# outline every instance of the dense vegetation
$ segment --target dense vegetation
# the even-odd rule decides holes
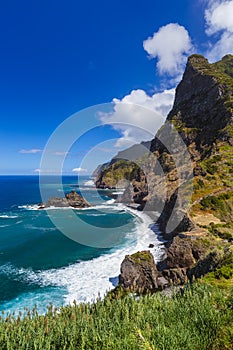
[[[28,312],[26,316],[16,317],[8,316],[2,318],[0,325],[0,350],[29,349],[42,350],[55,349],[107,349],[152,350],[164,349],[179,350],[232,349],[233,337],[233,328],[232,324],[233,314],[233,297],[229,289],[224,291],[200,282],[175,294],[171,297],[158,294],[136,298],[129,295],[121,298],[107,296],[105,300],[94,303],[69,306],[58,309],[49,308],[47,314],[43,316],[37,314],[36,310]]]

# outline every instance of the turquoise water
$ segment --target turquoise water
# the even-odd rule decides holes
[[[76,215],[84,222],[92,225],[94,232],[95,226],[105,231],[114,226],[120,233],[120,244],[113,247],[105,248],[98,248],[83,245],[68,238],[54,226],[45,210],[38,210],[37,204],[41,202],[39,187],[39,178],[35,176],[0,176],[0,281],[1,285],[0,292],[0,310],[6,310],[11,312],[21,310],[25,307],[31,308],[36,304],[40,312],[44,312],[49,303],[59,306],[64,304],[71,303],[75,299],[79,301],[89,301],[104,293],[117,284],[117,278],[120,268],[120,263],[125,255],[141,248],[145,248],[151,240],[156,241],[155,233],[148,229],[149,219],[142,216],[135,216],[135,213],[128,210],[121,205],[116,205],[107,196],[105,190],[99,194],[93,187],[89,177],[80,177],[79,182],[76,177],[67,176],[63,178],[64,193],[74,190],[80,191],[93,206],[88,209],[75,211]],[[45,185],[49,195],[62,196],[57,190],[56,178],[48,177]],[[57,209],[58,214],[62,217],[66,209]],[[159,243],[157,255],[159,256]]]

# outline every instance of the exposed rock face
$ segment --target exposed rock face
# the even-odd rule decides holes
[[[167,247],[167,255],[166,259],[162,261],[157,264],[157,268],[163,277],[168,281],[170,285],[178,285],[183,284],[187,282],[189,278],[188,274],[190,269],[195,269],[198,262],[205,258],[208,249],[204,247],[201,241],[197,238],[176,236],[172,241]],[[203,275],[204,275],[212,270],[208,264],[205,271],[203,269]]]
[[[43,207],[45,208],[52,207],[68,207],[70,206],[74,208],[84,208],[92,206],[84,199],[84,198],[74,191],[69,192],[71,193],[66,194],[65,198],[60,198],[54,197],[49,199]]]
[[[209,272],[211,272],[215,271],[218,266],[219,265],[222,258],[221,254],[217,251],[216,250],[211,252],[208,255],[202,259],[200,259],[194,267],[187,272],[187,275],[190,280],[199,278],[205,275]]]
[[[157,287],[159,277],[174,284],[184,284],[188,278],[199,277],[217,268],[219,259],[215,248],[219,245],[225,248],[224,237],[232,237],[230,232],[233,219],[233,172],[232,168],[233,150],[233,55],[226,55],[221,61],[211,64],[202,55],[192,55],[188,60],[182,80],[177,88],[174,105],[164,125],[158,132],[151,142],[150,152],[135,163],[117,162],[105,168],[96,185],[101,186],[103,180],[105,184],[121,176],[127,179],[130,183],[121,199],[125,203],[136,203],[145,211],[158,211],[160,215],[158,222],[163,235],[169,242],[167,248],[167,258],[158,265]],[[133,285],[137,282],[142,287],[139,271],[134,267],[124,280]],[[206,224],[204,228],[197,221],[193,222],[192,217],[204,217],[206,213],[214,217],[213,222]],[[213,247],[206,249],[202,234],[205,238],[212,234],[212,240],[217,234],[218,240]],[[183,141],[184,148],[180,147],[176,140],[177,133]],[[185,149],[189,153],[190,163],[184,162]],[[186,197],[189,190],[193,194],[188,206]],[[189,188],[193,170],[193,188]],[[133,261],[128,257],[127,264],[132,267]],[[216,222],[221,222],[222,228],[217,227]],[[179,197],[180,189],[183,195]],[[132,274],[136,272],[137,278]]]
[[[124,203],[135,203],[140,204],[142,209],[159,211],[161,215],[158,222],[165,238],[171,240],[178,232],[192,231],[195,227],[185,205],[185,200],[184,196],[178,200],[178,190],[183,186],[188,186],[189,177],[179,178],[179,173],[190,174],[190,165],[182,164],[183,155],[182,150],[178,150],[178,157],[182,161],[175,164],[174,155],[168,150],[176,148],[175,138],[172,134],[172,128],[176,129],[183,141],[190,155],[193,168],[194,180],[194,194],[200,202],[203,198],[200,186],[206,187],[208,195],[212,195],[217,187],[226,192],[233,186],[233,181],[231,173],[230,159],[233,155],[233,149],[228,148],[233,146],[233,55],[228,55],[215,64],[210,64],[202,55],[192,55],[188,60],[182,80],[176,90],[175,102],[165,124],[159,131],[151,143],[150,154],[135,165],[128,162],[122,163],[118,162],[106,167],[96,183],[97,187],[105,186],[120,175],[130,181],[130,185],[121,199]],[[222,169],[225,179],[220,175],[218,179],[212,177],[218,168]],[[157,171],[159,167],[163,170],[163,182],[161,175]],[[229,215],[233,218],[233,212]],[[170,223],[170,229],[166,226]],[[195,181],[200,182],[196,185]]]
[[[53,197],[51,198],[45,203],[44,208],[53,207],[69,207],[68,200],[67,202],[66,198]]]
[[[192,266],[195,262],[195,260],[193,254],[193,245],[191,240],[187,238],[181,238],[177,236],[173,240],[170,246],[167,251],[167,255],[166,262],[167,268],[183,268],[187,267],[188,268]]]
[[[133,292],[143,293],[150,292],[155,292],[158,288],[158,273],[155,264],[153,256],[149,251],[141,251],[143,252],[138,252],[132,255],[127,255],[123,261],[121,265],[121,273],[119,277],[119,284],[126,290]]]

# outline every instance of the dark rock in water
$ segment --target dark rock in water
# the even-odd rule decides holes
[[[61,208],[62,207],[84,208],[92,206],[91,205],[91,204],[87,202],[84,198],[74,191],[72,190],[70,193],[66,194],[65,198],[63,198],[53,197],[48,200],[45,205],[40,204],[40,208],[57,207]]]
[[[66,198],[70,206],[74,207],[75,208],[83,208],[92,206],[84,199],[84,198],[74,191],[69,192],[71,193],[66,194]]]
[[[150,243],[149,246],[149,248],[154,248],[154,244]]]
[[[121,273],[119,277],[119,284],[126,290],[133,292],[141,293],[154,292],[158,289],[158,282],[157,284],[158,272],[154,260],[153,255],[148,251],[142,251],[136,253],[132,255],[127,255],[123,261],[121,265]]]
[[[69,207],[68,201],[64,198],[53,197],[49,199],[46,203],[44,207],[46,208],[51,207]]]

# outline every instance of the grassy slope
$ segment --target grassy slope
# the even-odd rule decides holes
[[[223,292],[216,288],[200,283],[191,287],[186,287],[182,294],[178,293],[171,298],[160,294],[142,297],[136,300],[130,296],[112,299],[108,297],[103,301],[99,301],[95,304],[74,305],[62,308],[58,311],[51,308],[45,316],[38,316],[35,311],[23,318],[13,319],[9,317],[0,323],[0,349],[14,350],[23,349],[41,349],[45,350],[52,349],[87,349],[102,349],[155,350],[163,349],[170,350],[199,350],[216,349],[223,350],[232,349],[233,335],[232,321],[233,315],[233,299],[230,289]]]

